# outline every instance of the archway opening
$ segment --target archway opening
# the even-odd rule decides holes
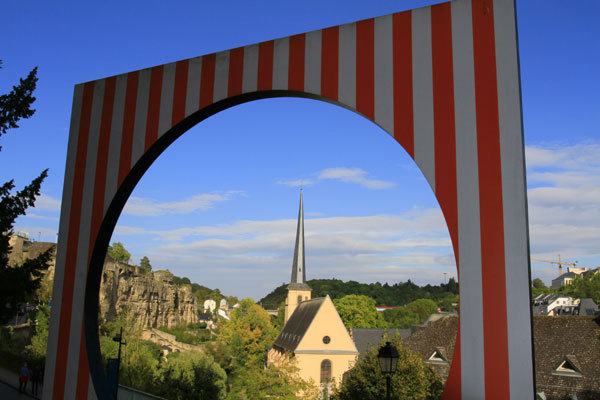
[[[257,300],[278,284],[289,280],[298,188],[302,184],[313,202],[307,214],[307,278],[330,278],[391,286],[408,280],[421,286],[446,284],[456,273],[450,235],[434,195],[412,159],[398,146],[389,146],[392,138],[371,122],[340,107],[304,99],[268,99],[229,108],[233,104],[217,104],[212,116],[170,145],[194,120],[185,120],[179,129],[165,135],[165,141],[134,169],[125,187],[110,207],[92,257],[90,277],[97,294],[107,245],[114,242],[124,242],[136,261],[146,255],[157,269],[167,267],[180,276],[232,295],[237,288],[222,286],[234,276],[258,293],[248,292],[237,297],[253,297]],[[98,364],[100,351],[89,348],[98,343],[97,300],[95,308],[86,298],[86,333],[93,380],[102,379],[102,371]],[[223,120],[239,121],[238,129],[224,124]],[[157,217],[166,217],[171,226],[165,229]],[[190,214],[195,214],[199,224],[190,227]],[[142,247],[159,239],[164,245]],[[225,254],[225,262],[215,267],[217,259]],[[181,188],[173,186],[178,179],[186,182]],[[241,251],[245,246],[247,256],[239,262]],[[195,265],[181,263],[195,257]],[[153,162],[168,145],[169,151]],[[142,238],[137,244],[129,239],[135,237]],[[208,188],[197,192],[196,184]],[[290,110],[305,109],[301,114]]]

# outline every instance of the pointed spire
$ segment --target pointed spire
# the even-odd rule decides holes
[[[292,284],[297,283],[302,284],[306,284],[305,263],[304,229],[303,202],[303,192],[301,187],[300,194],[300,202],[298,218],[297,230],[295,246],[291,282]]]

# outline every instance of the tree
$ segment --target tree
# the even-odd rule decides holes
[[[108,246],[107,255],[114,260],[118,262],[128,263],[131,257],[131,255],[125,248],[122,243],[118,242],[113,242],[113,244]]]
[[[383,315],[376,310],[375,300],[367,296],[361,295],[348,295],[334,300],[334,304],[338,313],[342,319],[346,328],[386,328],[387,325]]]
[[[46,305],[40,305],[35,315],[35,332],[31,339],[31,343],[26,347],[29,352],[30,357],[39,362],[45,363],[47,345],[50,316],[50,307]]]
[[[436,303],[432,300],[428,299],[418,299],[411,302],[406,305],[406,309],[410,310],[414,312],[420,316],[421,321],[426,319],[432,314],[438,312],[438,307]]]
[[[151,266],[149,258],[147,256],[143,256],[140,260],[140,267],[143,268],[146,272],[150,273],[152,270],[152,266]]]
[[[415,312],[404,307],[397,307],[397,308],[386,310],[383,313],[384,318],[387,322],[389,327],[392,328],[408,329],[415,325],[419,324],[421,320],[420,316]]]
[[[532,283],[533,288],[540,289],[546,288],[546,286],[543,281],[539,278],[535,278]]]
[[[189,351],[182,353],[173,353],[169,355],[166,363],[164,363],[161,369],[161,384],[160,388],[162,396],[168,396],[169,399],[207,399],[222,400],[226,398],[227,392],[226,387],[227,375],[223,369],[215,362],[211,356],[195,351]]]
[[[269,346],[271,346],[277,335],[277,331],[270,322],[270,317],[264,309],[258,305],[251,299],[246,299],[241,301],[240,306],[232,312],[230,321],[226,322],[220,330],[219,335],[219,340],[227,343],[232,359],[234,374],[239,374],[248,369],[262,368],[266,352]]]
[[[47,169],[22,190],[13,195],[12,191],[15,187],[13,179],[0,186],[0,320],[15,313],[20,304],[31,299],[35,292],[39,288],[44,271],[47,270],[51,255],[50,249],[35,258],[26,260],[21,266],[8,266],[8,255],[10,251],[9,239],[13,232],[14,222],[18,216],[25,215],[27,208],[34,206],[35,200],[39,195],[42,182],[47,176]],[[0,96],[0,136],[10,129],[19,127],[17,123],[22,118],[26,119],[34,115],[35,109],[30,108],[35,99],[33,95],[38,80],[36,67],[28,75],[26,79],[20,79],[19,86],[13,86],[12,92]]]
[[[384,338],[379,346],[384,344],[385,340],[389,340],[397,348],[399,355],[396,372],[391,376],[391,399],[397,400],[402,399],[428,399],[440,394],[441,381],[432,371],[428,371],[418,355],[413,354],[409,349],[402,345],[400,337],[396,336],[391,340]],[[386,379],[382,373],[377,359],[378,347],[371,346],[367,351],[366,355],[360,358],[355,367],[346,373],[341,386],[335,391],[333,398],[337,400],[352,400],[356,399],[367,400],[378,400],[386,397]]]

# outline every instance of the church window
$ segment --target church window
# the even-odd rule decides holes
[[[302,300],[302,295],[299,295],[297,299],[297,302],[300,303],[304,300]]]
[[[325,382],[329,382],[331,379],[331,361],[327,359],[326,359],[322,361],[321,366],[321,372],[320,379],[321,383]]]
[[[324,336],[322,340],[323,340],[323,343],[328,344],[330,343],[331,339],[329,336]]]

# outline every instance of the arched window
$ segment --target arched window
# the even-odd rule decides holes
[[[321,362],[321,372],[320,379],[321,383],[323,383],[331,381],[331,361],[327,359],[326,359]]]
[[[302,295],[299,295],[297,299],[298,304],[302,302],[303,301],[302,299]]]

